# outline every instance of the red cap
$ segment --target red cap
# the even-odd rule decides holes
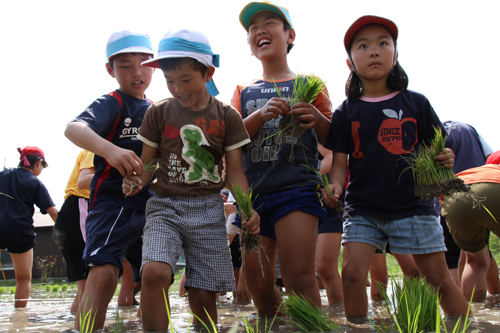
[[[344,40],[344,45],[347,52],[349,52],[349,47],[351,40],[357,31],[363,27],[369,24],[378,24],[383,25],[390,31],[393,36],[394,40],[396,41],[398,37],[398,29],[395,23],[390,20],[381,17],[366,15],[368,16],[363,16],[359,18],[350,26],[345,35]]]
[[[35,146],[28,146],[23,149],[17,148],[21,155],[21,161],[23,161],[24,165],[27,166],[26,163],[29,165],[29,161],[28,163],[26,157],[27,156],[36,156],[41,157],[44,161],[45,166],[48,166],[47,161],[46,163],[44,152],[39,148]],[[26,158],[26,162],[24,161]]]
[[[493,164],[500,165],[500,151],[497,151],[489,155],[486,161],[486,164]]]

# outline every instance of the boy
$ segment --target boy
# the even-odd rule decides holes
[[[86,223],[86,243],[83,260],[88,273],[85,295],[82,299],[76,316],[85,315],[91,307],[96,319],[94,329],[103,328],[107,306],[113,295],[119,278],[123,272],[123,257],[127,250],[127,259],[136,270],[135,278],[138,282],[138,273],[145,204],[150,195],[147,187],[133,198],[124,198],[121,188],[122,178],[128,174],[141,174],[143,169],[140,157],[143,145],[136,138],[137,131],[151,102],[145,98],[144,94],[150,83],[154,69],[140,65],[153,57],[152,45],[148,35],[124,31],[113,33],[108,42],[106,53],[108,61],[106,67],[109,75],[116,79],[120,89],[100,97],[72,122],[67,127],[65,134],[76,145],[95,153],[94,167],[95,174],[92,180],[89,207],[90,211]],[[79,320],[75,320],[75,328],[79,330]]]
[[[166,79],[168,88],[173,97],[153,104],[147,112],[138,136],[143,143],[142,163],[160,163],[156,172],[157,180],[151,187],[157,193],[147,202],[142,267],[142,281],[141,302],[144,331],[167,331],[168,323],[164,301],[164,295],[173,281],[173,270],[183,247],[186,255],[186,278],[185,287],[189,289],[188,298],[191,310],[195,316],[193,323],[213,321],[217,324],[216,293],[235,290],[235,285],[226,231],[223,200],[219,193],[227,180],[230,188],[238,184],[248,194],[248,185],[241,163],[241,147],[250,141],[238,111],[209,95],[216,90],[211,79],[218,64],[218,55],[214,55],[206,37],[199,32],[186,30],[172,30],[160,41],[158,56],[142,65],[161,69]],[[151,179],[154,171],[146,171],[141,175],[128,175],[123,182],[123,193],[133,195]],[[259,233],[259,215],[254,212],[249,221],[244,225],[251,234]],[[223,155],[226,163],[226,173],[223,172]]]
[[[287,100],[278,97],[274,87],[273,80],[285,95],[291,95],[296,76],[290,69],[287,62],[287,55],[293,45],[295,35],[288,9],[266,2],[251,2],[240,12],[240,21],[247,33],[247,38],[252,54],[261,62],[263,71],[261,78],[237,87],[231,104],[242,114],[245,126],[252,140],[252,144],[243,148],[243,164],[249,183],[253,184],[253,192],[258,196],[254,204],[257,208],[265,202],[259,213],[261,217],[261,228],[262,258],[270,258],[263,261],[264,277],[259,279],[261,269],[257,253],[248,253],[245,258],[245,271],[248,288],[258,310],[259,316],[274,316],[282,298],[274,292],[276,258],[279,251],[282,279],[287,290],[301,294],[314,305],[321,306],[321,301],[315,277],[315,255],[319,221],[325,217],[326,213],[321,204],[318,186],[313,183],[318,181],[317,176],[304,165],[318,170],[318,141],[323,142],[329,131],[331,112],[330,100],[325,88],[312,104],[298,103],[290,107]],[[289,113],[296,116],[305,123],[301,125],[304,130],[300,138],[302,144],[306,149],[295,148],[293,162],[289,161],[293,147],[298,147],[302,145],[293,145],[289,137],[277,155],[277,143],[275,138],[268,138],[277,132],[280,118]]]

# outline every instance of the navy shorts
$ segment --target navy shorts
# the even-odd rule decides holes
[[[36,235],[28,234],[21,235],[0,235],[0,249],[7,249],[11,253],[19,254],[24,253],[28,251],[33,248],[36,244]]]
[[[319,225],[318,230],[318,234],[327,233],[342,233],[343,231],[343,218],[337,214],[336,208],[332,208],[326,205],[323,206],[326,210],[327,214],[325,219],[322,224],[321,222]]]
[[[64,202],[58,215],[52,231],[52,237],[63,255],[66,262],[67,273],[69,282],[79,281],[85,278],[85,271],[83,261],[83,254],[85,246],[85,241],[83,237],[81,226],[81,220],[87,217],[87,212],[80,209],[83,203],[88,203],[87,199],[71,195]]]
[[[326,218],[326,212],[322,205],[320,188],[318,185],[285,190],[271,194],[259,195],[254,202],[253,207],[258,208],[258,212],[260,216],[260,234],[275,240],[276,238],[274,227],[277,222],[287,214],[297,210],[319,217],[320,223]],[[233,223],[241,228],[241,220],[238,213]]]
[[[120,271],[120,277],[123,273],[123,267],[122,263],[125,256],[132,267],[135,282],[140,282],[140,276],[137,268],[140,267],[140,259],[142,255],[141,250],[142,237],[145,219],[145,212],[122,207],[110,206],[94,208],[89,214],[86,221],[86,245],[83,256],[85,266],[87,270],[93,266],[100,266],[106,264],[112,264],[118,267]]]

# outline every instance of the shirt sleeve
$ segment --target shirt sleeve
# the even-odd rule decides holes
[[[146,112],[141,127],[139,128],[138,139],[144,143],[154,148],[158,148],[161,141],[162,134],[160,130],[162,127],[163,122],[160,109],[156,105],[152,104]]]
[[[89,169],[94,167],[94,153],[88,152],[88,150],[86,155],[80,164],[80,170],[85,169]]]
[[[328,91],[326,85],[324,85],[322,90],[318,95],[313,103],[314,106],[326,117],[330,120],[332,119],[332,109],[331,100],[330,100]]]
[[[109,95],[103,95],[92,103],[88,108],[73,120],[74,121],[82,122],[87,125],[95,132],[102,137],[106,137],[113,127],[116,120],[120,113],[120,107],[118,101],[113,97]]]

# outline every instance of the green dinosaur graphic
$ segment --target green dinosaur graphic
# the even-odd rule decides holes
[[[215,163],[214,157],[201,145],[210,146],[201,128],[194,125],[184,125],[179,132],[184,145],[182,151],[182,157],[190,166],[189,170],[185,172],[185,179],[186,183],[193,183],[206,180],[216,183],[218,183],[221,179],[218,172],[218,167]]]

